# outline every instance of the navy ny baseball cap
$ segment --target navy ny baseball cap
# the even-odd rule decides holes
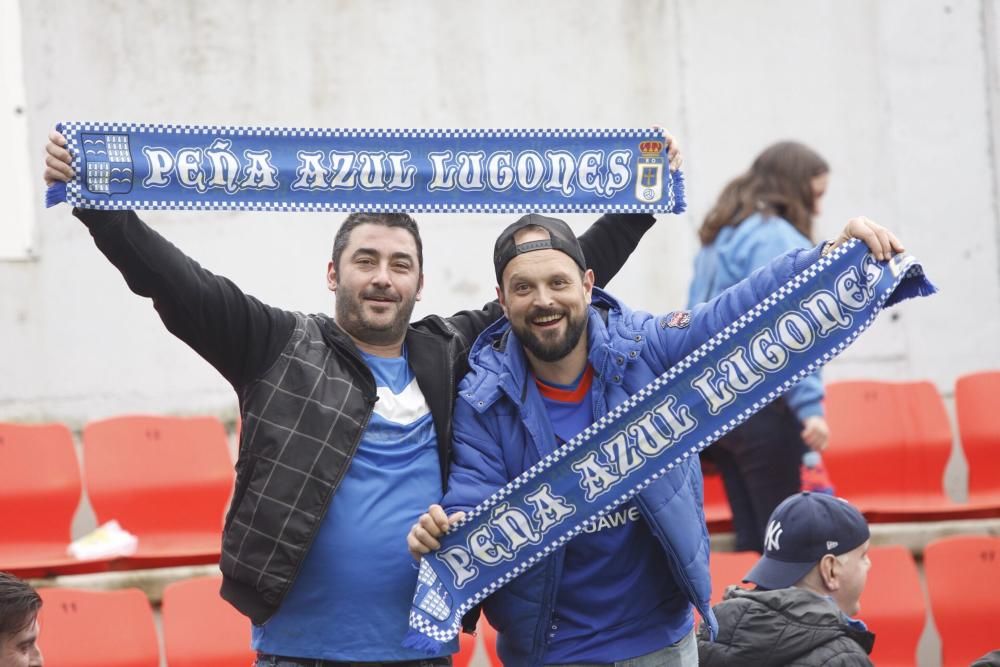
[[[536,214],[529,214],[522,217],[507,227],[496,240],[494,251],[494,265],[498,285],[502,285],[502,274],[507,264],[518,255],[537,250],[550,249],[558,250],[570,256],[582,271],[586,271],[586,264],[581,245],[569,225],[562,220]],[[515,244],[515,234],[522,229],[534,226],[540,227],[548,233],[549,238]]]
[[[743,580],[765,589],[773,590],[790,587],[799,581],[827,554],[841,555],[859,547],[870,538],[869,526],[860,511],[844,499],[821,493],[802,492],[785,499],[771,514],[765,534],[763,555]]]

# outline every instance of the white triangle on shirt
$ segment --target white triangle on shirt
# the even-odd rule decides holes
[[[378,400],[375,405],[374,412],[385,420],[402,425],[411,424],[430,412],[429,407],[422,392],[415,378],[398,394],[394,394],[390,388],[385,386],[377,386]]]

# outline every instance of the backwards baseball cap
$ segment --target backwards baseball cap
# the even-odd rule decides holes
[[[494,265],[498,285],[502,283],[502,274],[507,264],[518,255],[537,250],[550,249],[558,250],[570,256],[581,269],[586,271],[586,264],[580,243],[568,224],[562,220],[535,214],[529,214],[522,217],[507,227],[496,240],[494,251]],[[515,244],[515,236],[518,231],[531,226],[543,228],[549,235],[549,239],[540,239],[519,244]]]
[[[844,499],[821,493],[802,492],[787,498],[772,512],[765,534],[763,555],[743,580],[769,590],[790,587],[799,581],[827,554],[840,555],[857,548],[870,538],[869,526],[860,511]]]

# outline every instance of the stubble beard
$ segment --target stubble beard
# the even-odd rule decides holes
[[[354,295],[344,298],[344,294],[338,294],[335,303],[335,317],[338,325],[354,338],[370,345],[384,346],[403,342],[408,325],[417,299],[403,300],[395,303],[398,307],[396,314],[388,323],[375,323],[366,315],[362,298]]]

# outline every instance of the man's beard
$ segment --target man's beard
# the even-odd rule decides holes
[[[345,291],[338,293],[335,302],[335,318],[339,326],[354,338],[370,345],[389,345],[401,342],[405,335],[416,300],[392,302],[392,305],[398,305],[399,309],[391,320],[385,323],[374,323],[365,312],[363,298],[374,297],[393,298],[388,291],[369,290],[360,295],[347,295]]]
[[[549,363],[558,361],[566,357],[577,345],[586,329],[588,314],[585,309],[577,319],[570,313],[547,309],[536,309],[531,312],[522,323],[516,324],[511,320],[512,329],[523,346],[535,357],[541,361]],[[546,339],[536,335],[531,326],[530,322],[539,317],[554,314],[562,314],[567,324],[565,335],[557,339],[550,338]]]

